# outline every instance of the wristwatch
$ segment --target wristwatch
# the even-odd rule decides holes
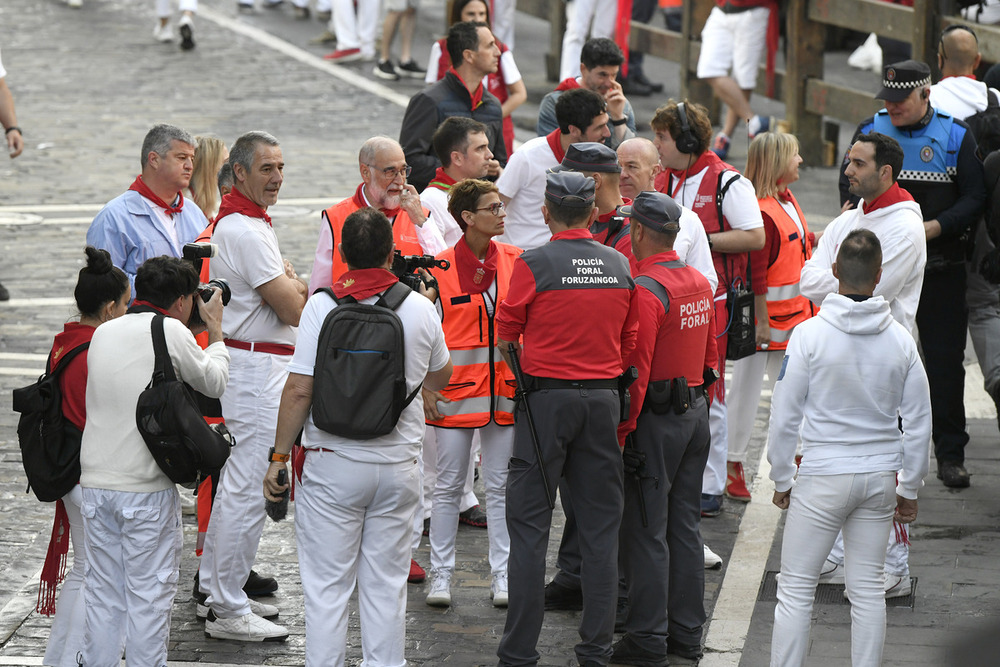
[[[269,451],[268,458],[268,462],[289,462],[291,454],[289,453],[284,454],[280,454],[276,452],[274,447],[271,447]]]
[[[622,117],[621,119],[615,120],[610,120],[610,124],[613,126],[619,126],[623,125],[627,123],[627,117]]]

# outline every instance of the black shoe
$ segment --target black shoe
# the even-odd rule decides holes
[[[628,597],[619,597],[617,601],[614,632],[624,632],[629,610]]]
[[[422,68],[412,58],[406,61],[400,61],[399,65],[396,68],[396,72],[400,75],[410,78],[423,79],[426,75],[426,69]]]
[[[545,586],[544,595],[544,609],[547,611],[554,610],[577,611],[582,610],[583,605],[582,590],[569,588],[557,583],[554,580]]]
[[[473,527],[484,528],[488,528],[488,521],[486,513],[480,505],[476,505],[459,514],[459,522]]]
[[[670,664],[666,655],[646,650],[636,644],[629,636],[625,634],[613,647],[613,653],[610,660],[610,664],[631,665],[637,667],[666,667]]]
[[[395,68],[390,60],[380,60],[373,69],[373,74],[382,79],[393,81],[397,81],[400,77],[396,72]]]
[[[254,5],[252,3],[248,3],[238,2],[237,8],[239,13],[254,13],[255,9]]]
[[[180,46],[181,50],[189,51],[195,48],[195,43],[193,39],[193,31],[190,23],[184,23],[180,25],[179,31],[182,39]]]
[[[296,19],[301,20],[308,20],[310,17],[310,10],[308,6],[303,7],[299,7],[295,6],[294,9],[294,15]]]
[[[962,464],[956,461],[939,461],[937,477],[941,480],[946,487],[953,488],[966,488],[970,486],[970,476]]]
[[[652,95],[653,91],[651,87],[636,80],[636,79],[630,77],[621,81],[622,89],[623,93],[627,96],[640,96],[644,97]]]
[[[8,301],[10,297],[8,290],[0,283],[0,301]]]
[[[703,656],[703,651],[701,645],[689,645],[671,641],[668,637],[667,644],[667,653],[689,659],[697,660]]]
[[[244,592],[250,597],[258,597],[270,595],[276,592],[278,588],[278,584],[275,578],[271,577],[263,577],[252,569],[243,588]]]
[[[630,76],[634,81],[649,87],[653,93],[661,93],[665,86],[661,83],[657,83],[651,82],[641,71],[637,74]]]

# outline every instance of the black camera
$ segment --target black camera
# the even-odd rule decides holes
[[[228,282],[224,279],[214,279],[206,283],[199,284],[196,292],[205,304],[210,301],[216,288],[220,289],[223,306],[226,306],[230,302],[232,294]],[[197,304],[194,303],[188,324],[191,326],[197,326],[205,324],[200,314]]]
[[[431,255],[403,255],[399,250],[395,250],[391,271],[397,278],[401,282],[414,291],[419,291],[419,287],[425,281],[417,271],[421,268],[429,270],[435,267],[446,271],[451,265],[447,260],[438,260]],[[425,286],[429,288],[436,287],[436,281]]]

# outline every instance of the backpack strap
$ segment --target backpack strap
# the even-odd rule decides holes
[[[398,282],[384,292],[376,304],[390,309],[396,311],[413,290],[402,283]]]
[[[47,360],[45,371],[46,375],[58,376],[67,366],[72,359],[80,353],[89,348],[90,340],[72,349],[63,356],[57,363],[55,369],[51,369],[51,353]]]
[[[723,178],[728,171],[724,170],[719,173],[716,196],[716,203],[717,217],[719,224],[719,232],[724,232],[722,205],[724,197],[731,185],[742,177],[738,172],[723,186],[722,182]],[[750,270],[751,253],[747,251],[747,272],[745,277],[741,276],[744,280],[749,290],[751,286]],[[724,260],[723,266],[727,268],[727,275],[725,276],[728,289],[730,278],[728,275],[728,267]]]
[[[152,384],[159,384],[165,381],[176,381],[176,377],[172,363],[170,359],[165,340],[164,325],[165,316],[158,314],[152,318],[151,329],[155,359],[154,370],[152,380]]]
[[[343,303],[357,303],[357,300],[353,297],[348,295],[342,298],[338,298],[333,291],[331,287],[322,287],[315,290],[313,294],[319,293],[321,292],[327,295],[339,305]]]

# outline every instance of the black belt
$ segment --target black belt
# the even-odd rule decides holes
[[[728,14],[734,14],[741,13],[757,7],[750,6],[741,6],[735,5],[729,2],[726,2],[720,6],[721,5],[716,5],[723,13]]]
[[[676,403],[676,399],[672,380],[662,380],[658,381],[650,382],[641,411],[642,412],[653,410],[654,401],[652,397],[657,393],[662,398],[667,397],[666,405],[672,405]],[[703,384],[692,387],[688,387],[688,401],[691,405],[699,398],[707,398],[707,391]],[[655,388],[657,392],[651,390]]]
[[[617,389],[619,385],[619,378],[599,379],[584,379],[580,380],[558,379],[539,377],[528,377],[527,382],[532,389],[542,390],[547,389]]]

